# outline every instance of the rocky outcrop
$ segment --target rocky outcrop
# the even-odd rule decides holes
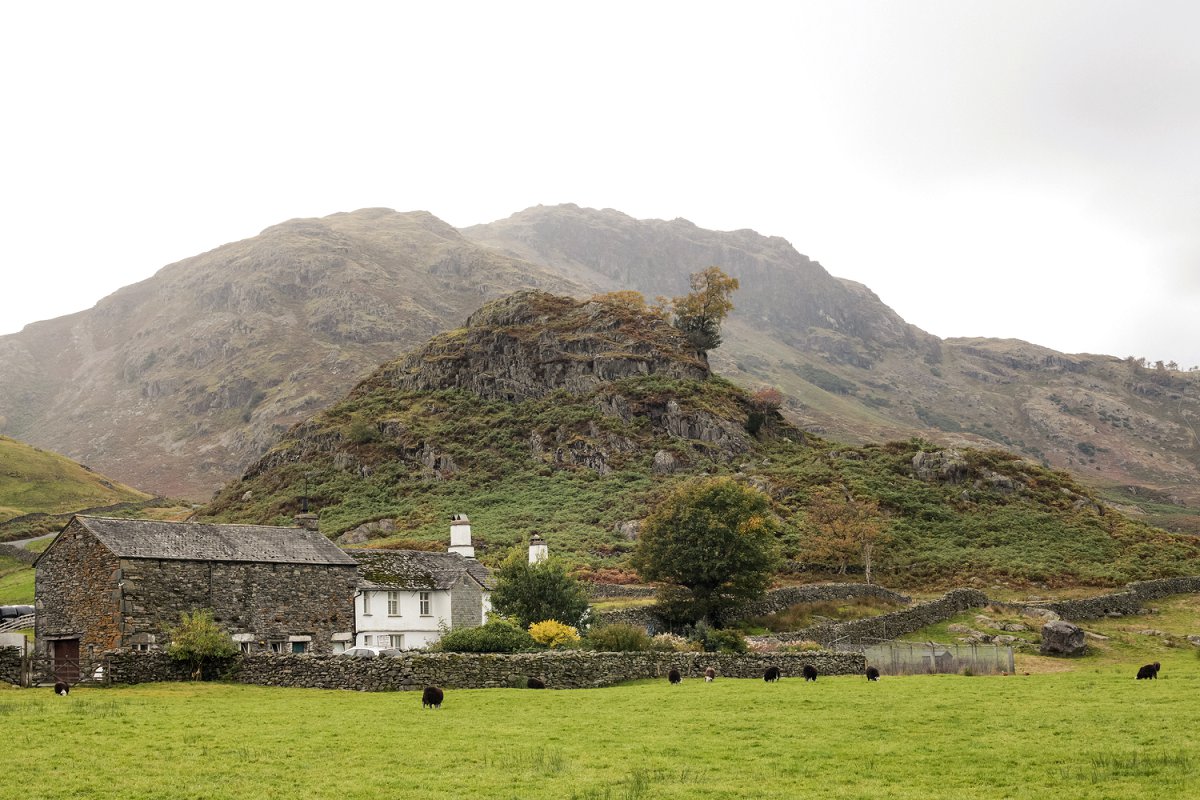
[[[960,483],[969,475],[969,466],[963,454],[957,450],[949,449],[944,451],[930,452],[920,451],[912,458],[912,467],[917,476],[924,481],[947,483]]]
[[[448,389],[465,389],[485,399],[515,401],[542,397],[560,390],[584,395],[621,378],[655,375],[684,380],[704,380],[711,374],[704,356],[689,345],[685,338],[664,320],[603,300],[580,301],[535,291],[523,291],[487,304],[469,317],[465,327],[434,338],[428,345],[385,368],[371,381],[384,380],[403,390],[432,391]]]

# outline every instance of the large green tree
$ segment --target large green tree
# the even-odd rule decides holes
[[[769,584],[778,562],[776,543],[778,523],[765,494],[728,478],[710,478],[685,483],[668,496],[645,520],[632,561],[644,580],[660,582],[659,609],[675,621],[721,624],[726,613],[743,602],[761,596]]]
[[[547,559],[534,564],[529,563],[526,553],[518,548],[508,555],[495,574],[495,587],[491,594],[492,607],[499,613],[514,619],[526,628],[537,621],[553,620],[578,628],[585,624],[584,616],[589,604],[585,590],[579,581],[568,574],[564,566],[556,559]]]
[[[216,624],[210,610],[198,610],[190,614],[182,611],[179,624],[169,629],[170,641],[166,651],[173,659],[185,662],[190,666],[192,678],[197,680],[202,678],[206,668],[216,666],[237,654],[238,649],[229,634]]]
[[[712,266],[690,276],[691,293],[673,299],[672,306],[675,327],[682,331],[697,349],[705,351],[717,348],[721,344],[720,327],[724,319],[733,308],[730,296],[739,286],[738,280],[727,275],[718,267]]]

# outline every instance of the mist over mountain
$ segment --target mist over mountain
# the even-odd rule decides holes
[[[70,455],[143,490],[203,499],[269,448],[291,425],[334,402],[379,364],[462,322],[480,303],[520,288],[540,289],[576,296],[632,288],[652,297],[685,294],[688,274],[713,264],[742,281],[721,347],[708,355],[714,370],[745,386],[776,385],[790,397],[784,412],[796,425],[834,439],[858,443],[925,435],[943,443],[997,446],[1074,472],[1116,501],[1140,504],[1156,520],[1177,528],[1191,525],[1190,512],[1179,504],[1200,502],[1200,451],[1192,421],[1200,412],[1196,375],[1143,367],[1109,356],[1064,354],[1016,340],[939,339],[905,322],[863,285],[831,275],[784,240],[749,231],[711,232],[683,220],[636,220],[617,211],[561,206],[531,208],[491,224],[457,230],[427,213],[372,209],[277,224],[259,235],[165,267],[156,276],[112,294],[88,311],[36,324],[0,340],[0,432]],[[978,304],[987,298],[963,297],[957,302]]]

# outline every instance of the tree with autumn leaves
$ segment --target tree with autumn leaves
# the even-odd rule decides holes
[[[727,275],[718,267],[711,266],[690,276],[691,293],[673,299],[672,306],[675,327],[683,332],[697,350],[705,351],[716,348],[721,344],[720,330],[721,324],[733,307],[730,297],[739,287],[738,280]]]
[[[878,505],[874,500],[852,496],[848,490],[838,487],[826,487],[812,491],[806,508],[807,522],[802,549],[808,561],[836,565],[838,575],[845,575],[848,567],[853,564],[863,566],[866,584],[872,583],[872,572],[878,549],[886,541],[887,535],[885,525]]]

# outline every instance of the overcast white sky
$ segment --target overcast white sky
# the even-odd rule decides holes
[[[1062,350],[1200,362],[1200,2],[1126,2],[679,2],[527,3],[269,2],[110,2],[0,3],[0,334],[83,308],[166,265],[289,219],[373,206],[428,210],[456,226],[492,221],[537,203],[613,207],[639,218],[686,218],[704,227],[781,235],[836,275],[865,283],[907,320],[939,336],[1017,337]]]

